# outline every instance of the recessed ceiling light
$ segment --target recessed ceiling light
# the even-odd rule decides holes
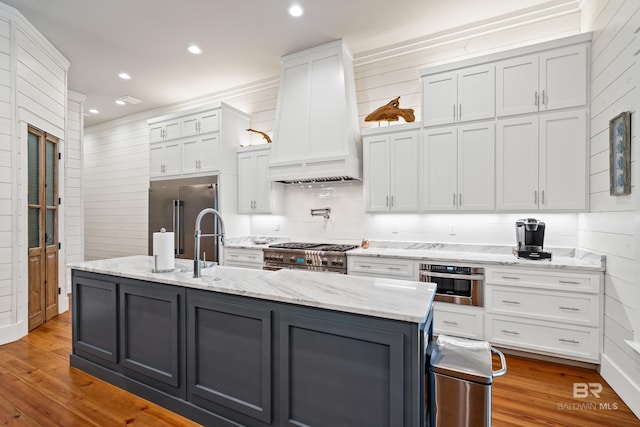
[[[189,45],[188,47],[188,51],[193,54],[197,55],[202,53],[202,51],[198,46],[194,45]]]
[[[117,75],[122,79],[127,80],[131,79],[131,76],[128,74],[124,72],[120,73]]]
[[[126,102],[120,99],[117,99],[115,102],[116,104],[121,105],[126,105]]]
[[[88,111],[90,112],[88,113],[97,114],[100,112],[96,109],[89,109]]]
[[[304,11],[302,7],[299,5],[295,4],[291,6],[290,6],[288,10],[288,12],[291,16],[295,17],[299,17],[303,15]]]

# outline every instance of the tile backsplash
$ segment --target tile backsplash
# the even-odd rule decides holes
[[[364,209],[363,188],[361,182],[331,183],[309,185],[287,185],[284,194],[284,215],[253,215],[251,219],[251,235],[288,236],[293,240],[325,241],[340,243],[360,243],[361,239],[439,242],[446,243],[474,243],[504,245],[515,245],[515,221],[520,218],[533,217],[546,222],[545,246],[564,247],[578,247],[578,215],[570,213],[550,213],[538,212],[514,213],[422,213],[418,214],[382,213],[367,213]],[[311,216],[310,209],[331,208],[330,219]]]

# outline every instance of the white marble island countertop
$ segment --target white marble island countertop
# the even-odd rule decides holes
[[[415,323],[422,323],[430,312],[435,292],[435,284],[410,281],[353,276],[330,273],[290,270],[268,271],[221,266],[203,269],[201,278],[193,278],[192,268],[193,260],[175,259],[175,271],[167,273],[152,273],[153,258],[149,256],[131,256],[119,258],[73,263],[66,265],[71,269],[179,286],[319,308]]]

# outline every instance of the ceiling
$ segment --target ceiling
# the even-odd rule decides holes
[[[85,114],[85,125],[89,126],[135,113],[279,77],[281,56],[340,38],[344,39],[356,57],[360,53],[441,32],[519,10],[547,4],[557,4],[559,0],[401,0],[393,2],[386,0],[49,0],[45,8],[41,0],[1,0],[22,13],[71,63],[68,75],[68,89],[87,95],[85,110],[98,109],[99,114]],[[286,9],[295,1],[306,10],[301,18],[291,18]],[[142,104],[118,106],[115,100],[126,95],[141,99]],[[199,55],[192,55],[185,50],[189,44],[197,44],[204,51]],[[131,80],[122,80],[117,76],[121,71],[132,75]]]

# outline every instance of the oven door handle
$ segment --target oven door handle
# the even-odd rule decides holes
[[[422,270],[424,271],[420,271],[420,275],[423,277],[446,278],[462,280],[471,280],[473,281],[484,280],[484,274],[472,275],[451,274],[443,273],[439,273],[427,271]]]

